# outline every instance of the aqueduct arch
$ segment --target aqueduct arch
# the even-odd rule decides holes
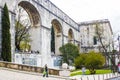
[[[27,1],[22,1],[17,5],[20,6],[23,8],[24,8],[24,9],[28,14],[30,18],[31,22],[32,25],[30,26],[39,27],[40,25],[40,17],[39,13],[35,7],[30,3]]]
[[[55,42],[54,41],[55,45],[54,43],[55,48],[55,52],[54,50],[55,55],[60,55],[61,54],[59,50],[59,49],[62,45],[62,27],[59,21],[55,19],[53,21],[52,19],[52,23],[51,21],[54,32],[54,35],[50,35],[53,36],[54,36],[54,40]],[[51,45],[52,45],[52,44],[51,43]]]
[[[51,31],[51,27],[55,28],[54,29],[55,35],[54,34],[55,40],[55,55],[58,56],[62,54],[59,51],[59,47],[60,47],[66,43],[68,43],[68,37],[70,41],[73,40],[74,40],[76,44],[79,43],[79,28],[78,24],[67,15],[61,10],[54,5],[50,0],[2,0],[0,4],[0,16],[2,12],[2,8],[6,2],[9,9],[11,25],[10,27],[11,31],[12,55],[13,59],[15,56],[14,57],[15,49],[15,43],[14,45],[15,39],[14,40],[15,34],[15,25],[16,9],[19,5],[20,6],[25,9],[25,10],[28,14],[31,22],[31,26],[30,33],[32,41],[30,44],[32,49],[30,50],[39,50],[40,52],[39,56],[38,65],[36,66],[43,66],[47,63],[50,67],[50,64],[52,67],[53,63],[53,59],[51,57],[51,52],[50,48],[51,42],[50,44],[51,38],[51,34],[50,36]],[[74,34],[76,35],[73,35],[73,31],[74,31]],[[51,25],[52,22],[52,27]],[[73,30],[69,30],[70,29],[71,29]]]
[[[31,50],[36,51],[40,51],[40,43],[39,45],[40,39],[40,23],[41,25],[40,20],[41,22],[40,16],[38,11],[34,5],[27,1],[22,1],[18,3],[18,6],[21,6],[27,13],[30,20],[30,25],[31,23],[29,32],[31,40],[30,44],[31,46]],[[38,45],[37,46],[37,47],[34,46]]]

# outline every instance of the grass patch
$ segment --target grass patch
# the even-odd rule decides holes
[[[96,74],[104,74],[111,73],[111,70],[105,69],[101,69],[103,70],[96,70]],[[70,73],[72,74],[69,75],[73,76],[78,75],[82,75],[82,71],[81,70],[77,70]],[[87,75],[90,75],[89,69],[88,71],[87,69],[85,74]]]
[[[98,70],[97,69],[96,74],[104,74],[111,73],[111,70]]]

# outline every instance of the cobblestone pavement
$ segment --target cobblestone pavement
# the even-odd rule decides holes
[[[10,69],[0,69],[0,80],[65,80],[67,79],[63,78],[52,76],[47,77],[49,78],[45,77],[42,77],[42,74],[29,72],[26,73],[25,71],[9,70]]]

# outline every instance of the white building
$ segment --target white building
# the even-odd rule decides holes
[[[102,47],[99,39],[97,34],[96,33],[97,29],[96,31],[96,26],[98,26],[98,29],[100,33],[100,35],[102,39],[102,41],[104,45],[105,46],[107,47],[107,51],[110,52],[111,52],[112,48],[112,36],[113,34],[111,26],[109,20],[105,19],[101,20],[96,20],[83,22],[79,23],[80,29],[80,37],[81,41],[80,39],[81,46],[81,50],[79,51],[84,52],[88,52],[92,50],[94,50],[98,52],[104,52],[103,48]]]

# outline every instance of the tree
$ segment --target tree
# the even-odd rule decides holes
[[[80,66],[84,66],[83,65],[87,68],[88,68],[91,74],[95,74],[96,71],[94,70],[103,66],[105,62],[105,57],[100,53],[92,51],[88,52],[90,53],[85,53],[81,54],[76,58],[75,59],[75,65],[76,67]]]
[[[85,60],[85,65],[89,70],[91,74],[95,74],[96,71],[94,70],[103,66],[104,66],[105,61],[105,57],[100,53],[97,53],[93,51],[92,51],[90,52],[89,52],[86,59]]]
[[[30,51],[31,47],[27,42],[28,41],[21,41],[20,44],[20,50],[26,51],[26,50]]]
[[[9,14],[8,9],[6,4],[5,4],[3,9],[2,16],[2,50],[1,55],[3,60],[6,61],[11,62],[11,40],[10,27]]]
[[[17,50],[21,50],[20,46],[21,42],[23,42],[23,41],[27,43],[27,42],[30,42],[32,40],[30,39],[29,31],[30,27],[29,28],[21,24],[19,21],[16,21],[16,26],[15,26],[16,32],[15,32],[15,45],[16,45],[16,48]],[[27,42],[26,42],[27,41]]]
[[[22,15],[22,13],[25,13],[23,9],[21,8],[20,7],[18,14],[18,19],[16,20],[15,29],[16,30],[15,35],[15,45],[17,50],[21,50],[23,48],[20,48],[21,42],[28,43],[31,41],[29,32],[30,28],[30,23],[28,18],[25,17],[28,15],[23,16],[25,15]],[[28,45],[28,44],[27,43],[27,45]],[[30,46],[30,45],[29,44],[29,46]]]
[[[79,55],[79,50],[77,46],[71,43],[68,43],[59,48],[60,52],[62,53],[63,61],[64,62],[65,62],[70,65],[70,64],[74,63],[74,59]]]
[[[103,50],[104,50],[104,53],[103,53],[106,57],[107,55],[108,60],[109,58],[113,66],[112,68],[114,69],[112,69],[114,73],[116,69],[115,62],[114,58],[110,57],[110,54],[108,54],[108,46],[109,48],[111,43],[112,45],[113,43],[113,42],[112,40],[110,44],[110,42],[109,40],[108,44],[105,44],[103,38],[104,40],[104,36],[103,31],[104,31],[101,26],[98,26],[100,25],[96,23],[95,32],[96,30],[96,35],[101,45]],[[114,48],[113,47],[113,49],[114,49]],[[114,54],[114,53],[113,52],[113,54]]]
[[[76,59],[75,57],[74,63],[76,67],[77,68],[79,68],[83,66],[81,65],[85,65],[85,60],[87,56],[87,54],[85,53],[81,53]]]

